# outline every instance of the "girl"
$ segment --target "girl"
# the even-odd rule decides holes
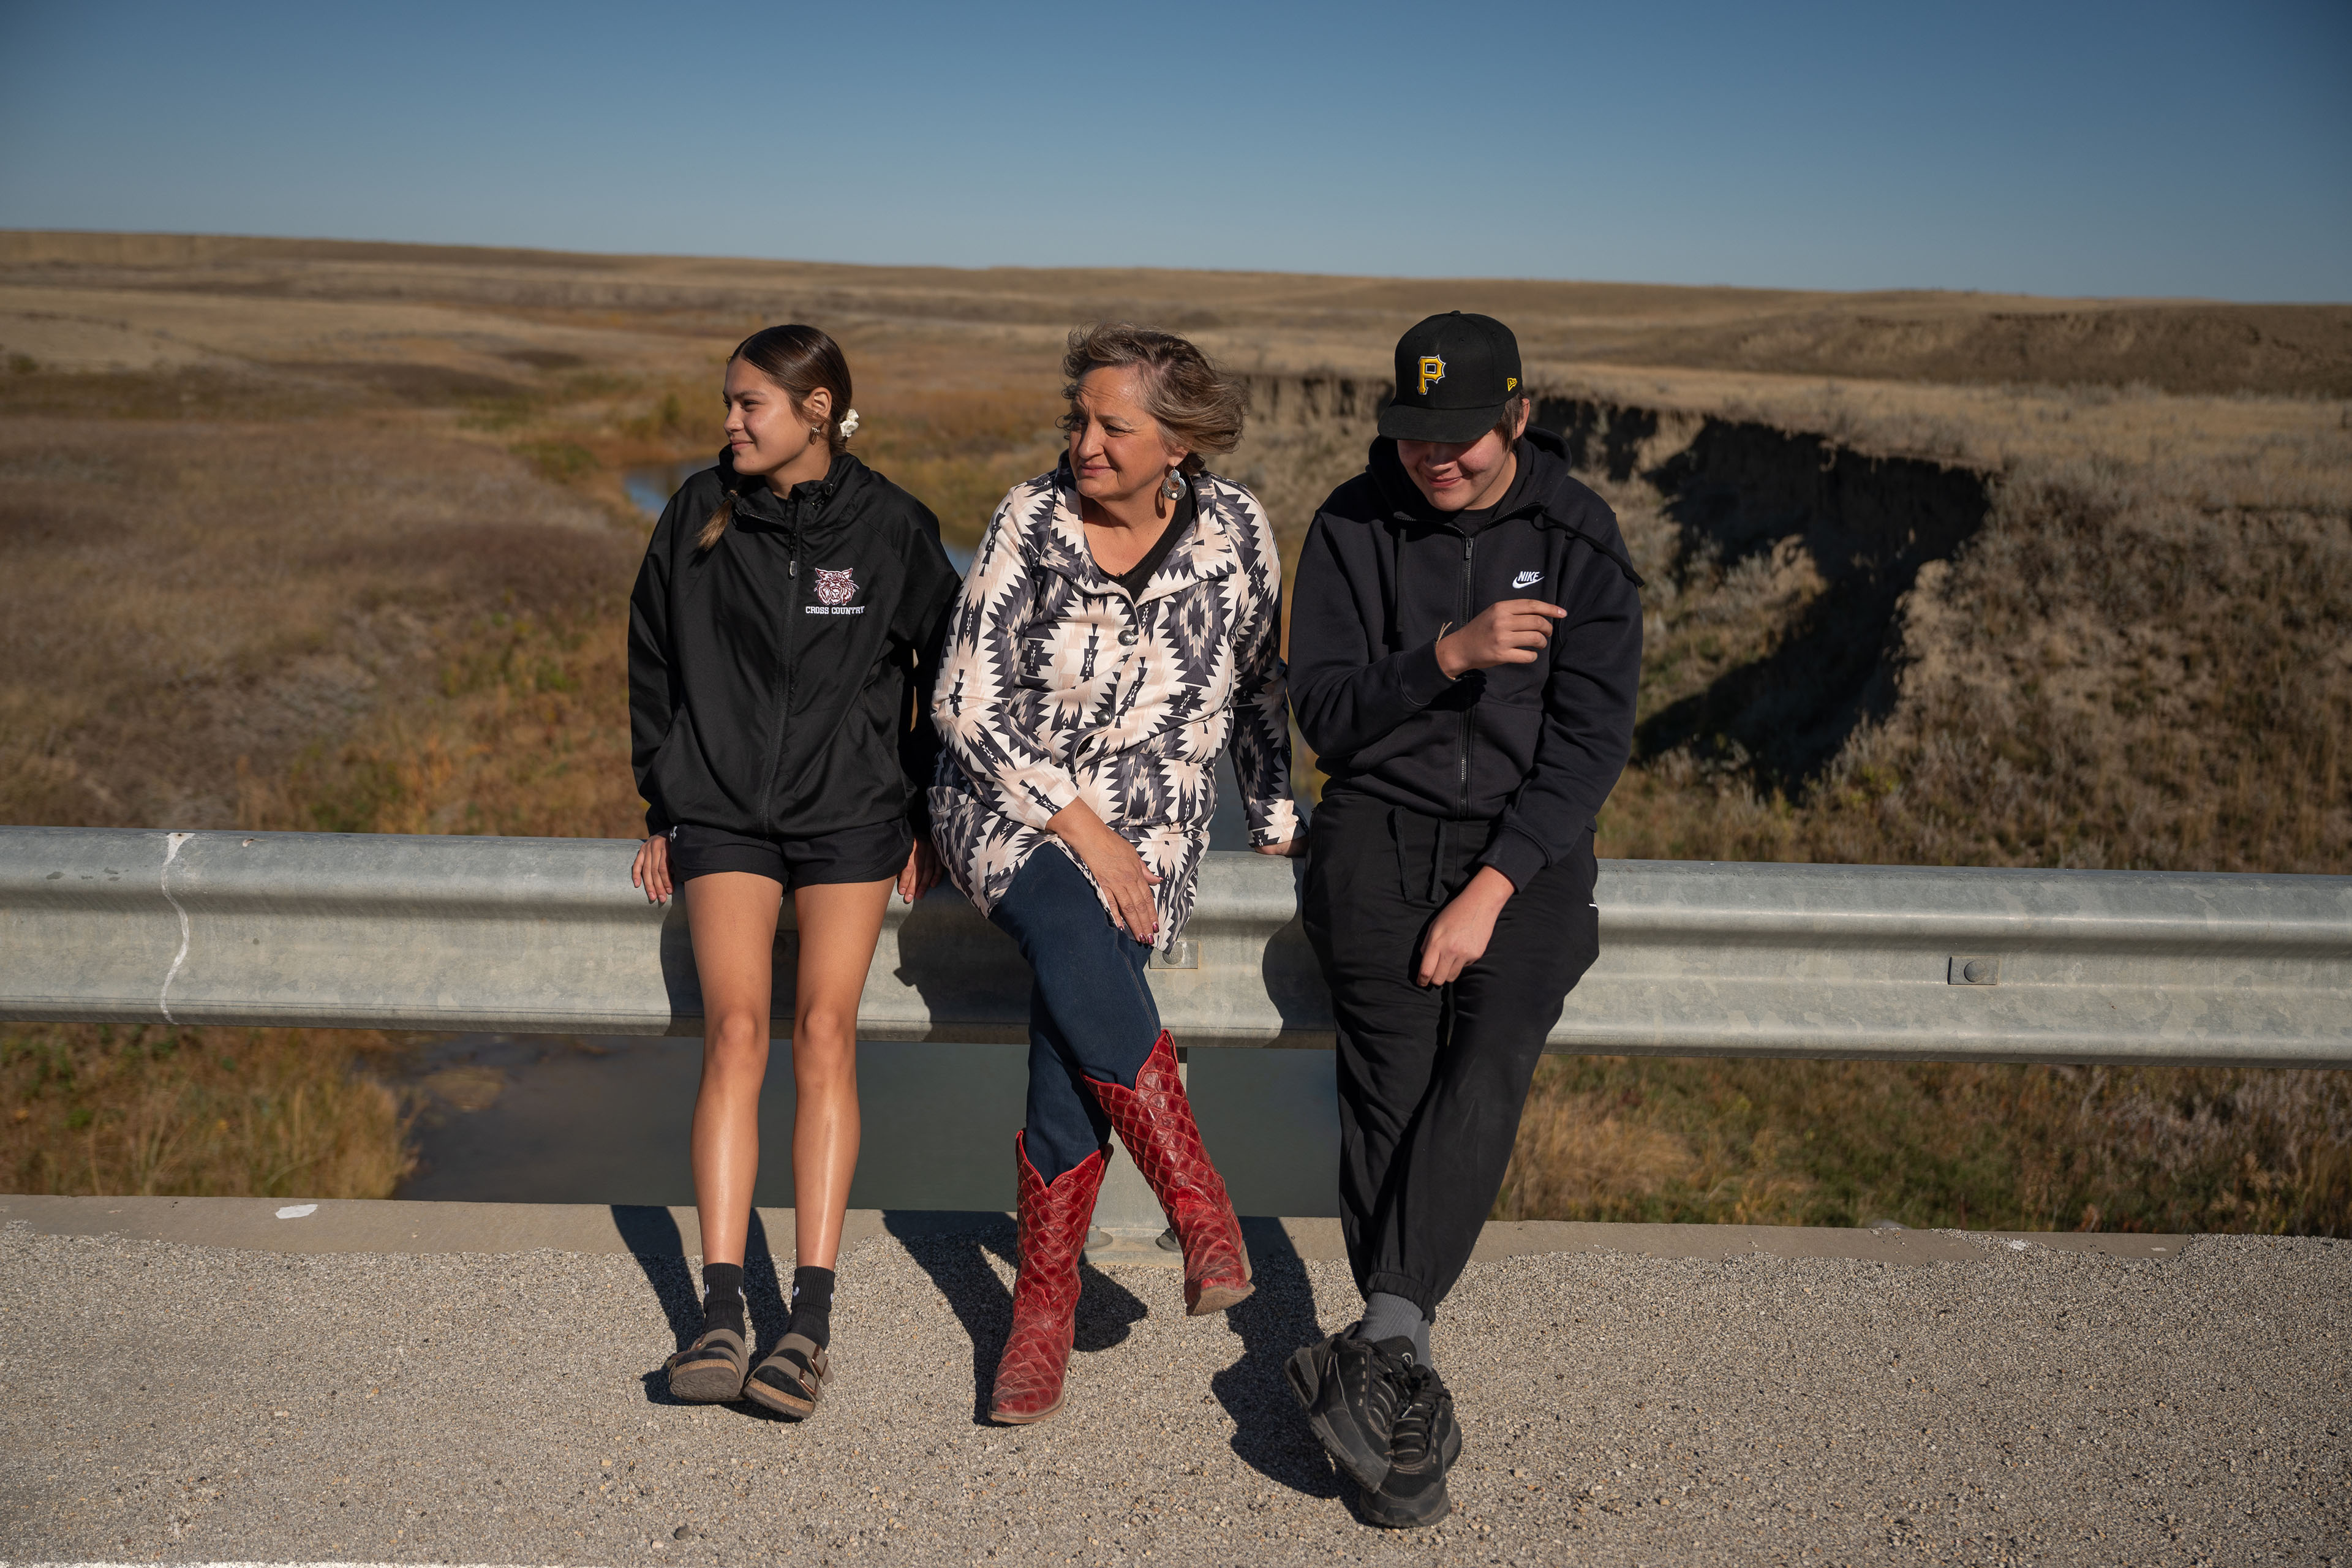
[[[938,879],[922,805],[937,752],[936,731],[920,715],[958,583],[929,510],[845,450],[856,426],[849,369],[835,342],[815,327],[784,324],[746,338],[726,364],[727,448],[676,493],[656,528],[631,599],[630,673],[634,765],[650,833],[633,864],[632,881],[657,902],[682,888],[705,1014],[705,1058],[691,1139],[706,1287],[702,1331],[667,1365],[673,1395],[698,1404],[746,1397],[794,1419],[812,1414],[827,1379],[834,1267],[861,1129],[854,1065],[857,1005],[892,885],[911,903]],[[782,895],[791,891],[799,937],[791,1051],[797,1102],[793,1144],[796,1260],[786,1333],[754,1369],[740,1285],[758,1156],[757,1105],[768,1058],[772,951]]]

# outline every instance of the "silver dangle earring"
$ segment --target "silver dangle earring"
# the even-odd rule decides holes
[[[1181,499],[1185,492],[1185,485],[1179,468],[1171,468],[1160,490],[1161,496],[1171,501]]]

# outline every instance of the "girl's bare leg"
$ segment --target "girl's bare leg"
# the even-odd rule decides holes
[[[691,1156],[705,1263],[742,1264],[758,1164],[758,1105],[768,1058],[773,946],[782,889],[770,878],[744,872],[716,872],[689,879],[683,889],[706,1016],[704,1067],[693,1120]]]
[[[861,1126],[856,1066],[857,1009],[895,878],[866,883],[815,885],[794,891],[799,952],[792,1053],[796,1097],[793,1160],[796,1206],[796,1260],[799,1266],[833,1268],[835,1263],[848,1194],[859,1151]]]

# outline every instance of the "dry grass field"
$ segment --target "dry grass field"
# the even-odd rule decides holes
[[[1075,320],[1121,316],[1183,329],[1254,380],[1252,435],[1224,468],[1256,489],[1294,547],[1319,495],[1360,467],[1395,332],[1430,309],[1490,310],[1519,330],[1543,409],[1620,514],[1649,588],[1645,681],[1635,762],[1601,821],[1604,856],[2352,871],[2352,309],[1121,271],[961,271],[177,237],[14,234],[0,247],[0,822],[616,836],[632,832],[619,608],[646,531],[622,475],[716,450],[719,365],[734,340],[768,321],[814,319],[842,338],[859,377],[860,454],[931,503],[951,539],[971,542],[1006,485],[1051,464],[1059,338]],[[1580,1060],[1546,1068],[1499,1212],[1517,1215],[2352,1231],[2352,1101],[2343,1075]],[[26,1189],[386,1193],[404,1168],[402,1112],[354,1076],[396,1047],[367,1037],[31,1029],[0,1037],[0,1184]],[[299,1138],[253,1108],[301,1106]],[[328,1106],[351,1136],[319,1142]]]
[[[404,1049],[397,1041],[374,1033],[286,1030],[173,1029],[158,1026],[12,1026],[5,1034],[5,1079],[13,1109],[0,1141],[0,1183],[14,1193],[382,1197],[390,1194],[415,1163],[406,1140],[413,1114],[381,1079]]]

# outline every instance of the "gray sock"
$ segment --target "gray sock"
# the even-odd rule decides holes
[[[1416,1305],[1402,1296],[1374,1291],[1368,1297],[1358,1337],[1375,1342],[1400,1337],[1407,1338],[1412,1342],[1416,1362],[1428,1365],[1428,1331],[1430,1325]]]

